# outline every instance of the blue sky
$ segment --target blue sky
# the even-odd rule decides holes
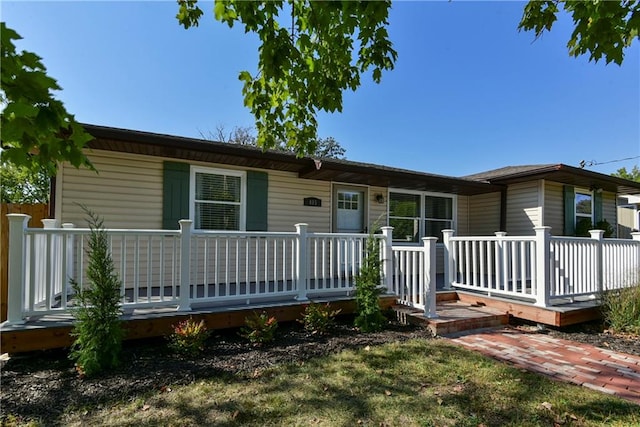
[[[396,2],[391,10],[389,32],[399,56],[395,70],[385,74],[380,85],[365,76],[359,91],[345,94],[342,114],[319,114],[320,136],[334,136],[346,149],[348,159],[454,176],[459,176],[509,165],[544,163],[563,163],[576,166],[582,160],[601,163],[640,155],[640,44],[636,42],[628,52],[622,67],[568,57],[566,43],[572,30],[570,18],[564,16],[550,32],[534,42],[534,34],[516,31],[525,3],[516,2],[452,2]],[[138,2],[1,2],[2,20],[24,37],[17,47],[40,54],[49,72],[64,89],[57,95],[78,120],[88,123],[192,137],[215,130],[216,126],[252,126],[252,117],[242,104],[241,84],[236,77],[241,70],[256,71],[258,39],[239,28],[230,29],[214,20],[211,1],[201,4],[205,12],[200,27],[184,30],[175,19],[177,7],[174,1]],[[595,166],[588,169],[604,173],[640,164],[638,159]]]

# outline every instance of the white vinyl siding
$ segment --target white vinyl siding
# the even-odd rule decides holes
[[[614,236],[611,237],[616,237],[617,223],[618,223],[617,212],[616,197],[615,193],[607,192],[603,192],[602,197],[602,202],[603,204],[602,209],[603,219],[607,220],[613,229],[614,231]]]
[[[544,225],[552,227],[550,231],[552,235],[562,236],[564,231],[564,209],[563,188],[563,184],[554,182],[545,181],[544,204]]]
[[[275,171],[269,171],[268,224],[268,230],[276,232],[294,232],[296,223],[307,223],[309,232],[330,232],[331,204],[331,183],[326,181],[317,181],[298,178],[295,173]],[[321,200],[321,206],[304,206],[303,202],[305,197],[315,197]]]
[[[539,205],[539,194],[538,196],[539,186],[538,181],[532,181],[510,185],[507,190],[507,216],[506,231],[511,235],[535,235],[534,227],[541,225],[541,208]]]
[[[470,214],[469,223],[469,235],[494,235],[495,231],[500,231],[500,210],[501,198],[498,192],[469,196],[469,210]]]
[[[368,230],[370,230],[376,226],[379,228],[388,224],[387,219],[388,193],[386,187],[369,187],[369,209]],[[378,195],[382,195],[383,199],[383,203],[379,203],[376,197]]]
[[[456,234],[462,236],[471,234],[470,228],[471,218],[470,219],[471,214],[469,206],[470,198],[469,196],[457,196],[457,205]]]
[[[87,153],[99,173],[83,168],[77,169],[67,164],[63,165],[56,185],[60,187],[56,194],[63,194],[62,201],[58,196],[56,202],[56,218],[62,223],[73,223],[77,227],[86,227],[86,216],[79,205],[84,205],[104,219],[105,227],[111,228],[158,229],[162,227],[162,182],[163,178],[162,159],[158,158],[105,151],[94,150]]]

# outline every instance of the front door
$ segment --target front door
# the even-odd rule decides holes
[[[342,233],[361,233],[366,231],[364,219],[366,198],[364,190],[349,189],[338,189],[335,193],[335,232]]]

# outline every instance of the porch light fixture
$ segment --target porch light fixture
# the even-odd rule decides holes
[[[385,202],[385,199],[383,194],[377,194],[376,193],[375,198],[377,202],[377,203],[382,204]]]

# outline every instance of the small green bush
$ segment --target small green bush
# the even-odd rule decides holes
[[[87,219],[91,232],[89,239],[87,252],[88,256],[87,274],[88,286],[81,287],[76,281],[72,281],[72,286],[75,293],[76,305],[72,310],[75,320],[74,327],[71,334],[75,339],[69,356],[76,364],[77,371],[82,375],[89,377],[118,366],[122,340],[124,336],[120,318],[121,282],[115,271],[113,262],[109,249],[108,236],[103,225],[103,220],[86,208],[82,207],[87,215]]]
[[[359,273],[355,280],[356,289],[355,293],[356,305],[356,311],[355,326],[364,332],[375,332],[383,329],[387,322],[379,305],[379,296],[383,293],[383,289],[380,285],[381,277],[380,247],[377,239],[371,234],[368,238],[366,244],[366,253]]]
[[[242,328],[240,332],[241,336],[247,339],[252,343],[256,345],[262,345],[273,341],[275,337],[275,333],[278,326],[277,318],[271,316],[270,318],[264,310],[261,314],[254,313],[245,319],[245,327]]]
[[[318,304],[311,304],[306,307],[302,315],[302,319],[297,320],[304,326],[304,329],[312,334],[316,334],[321,335],[326,333],[335,323],[335,318],[342,310],[331,310],[330,304],[328,302],[326,305]]]
[[[182,321],[176,325],[172,325],[173,331],[168,337],[169,345],[170,348],[177,353],[188,355],[194,355],[203,351],[205,342],[210,335],[210,331],[208,331],[204,320],[197,322],[191,317],[190,318]]]
[[[602,298],[602,304],[603,316],[606,326],[614,332],[621,333],[628,333],[640,335],[640,284],[635,286],[618,290],[606,292]]]

